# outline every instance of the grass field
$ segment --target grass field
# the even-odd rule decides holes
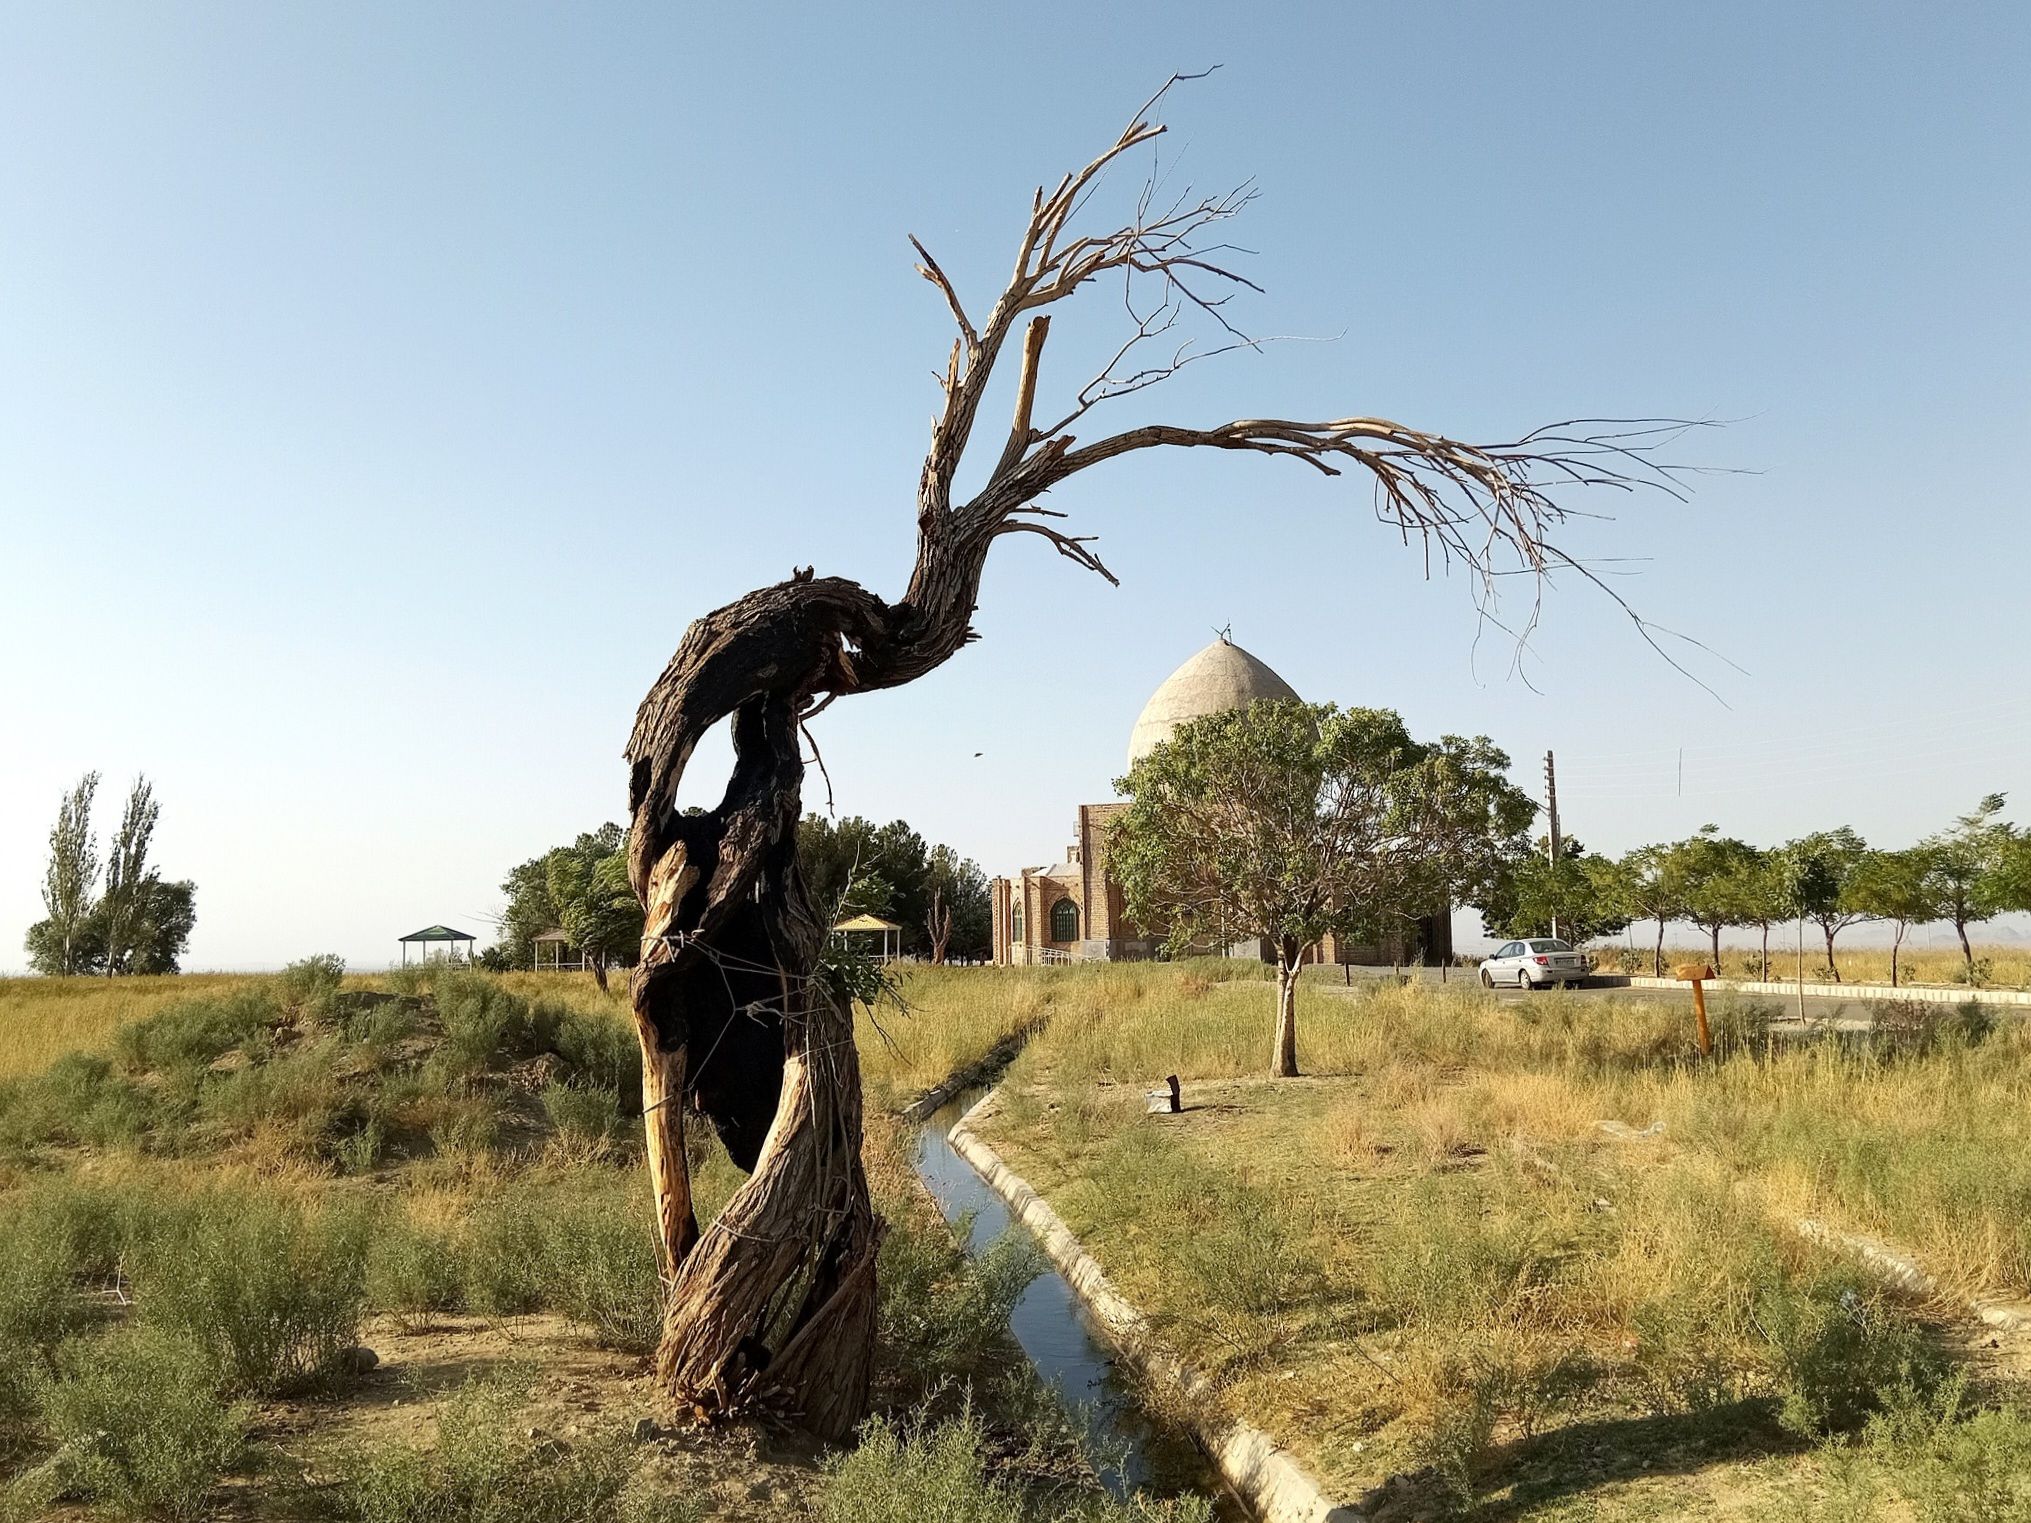
[[[1019,1060],[980,1130],[1043,1193],[1191,1360],[1215,1375],[1225,1401],[1292,1445],[1345,1498],[1408,1517],[1453,1508],[1507,1518],[1769,1516],[1854,1504],[1843,1516],[2021,1517],[2031,1498],[2011,1490],[2007,1511],[1954,1512],[1944,1500],[1975,1484],[1960,1472],[2031,1461],[2031,1424],[2017,1407],[2019,1348],[1985,1349],[1948,1307],[1910,1306],[1791,1228],[1802,1212],[1908,1244],[1959,1289],[2001,1291],[2031,1281],[2031,1041],[2021,1025],[1963,1028],[1949,1009],[1936,1026],[1870,1042],[1767,1039],[1754,1007],[1723,1005],[1719,1061],[1693,1061],[1686,1014],[1659,1004],[1606,1005],[1552,995],[1518,1008],[1466,988],[1301,992],[1301,1081],[1265,1081],[1272,999],[1261,984],[1214,982],[1202,967],[1037,970],[1057,1014]],[[1170,1071],[1186,1076],[1186,1115],[1147,1117],[1140,1092]],[[1624,1121],[1639,1140],[1616,1141],[1600,1121]]]
[[[638,1054],[619,991],[604,996],[584,976],[395,974],[361,980],[305,966],[278,975],[135,981],[13,982],[0,996],[0,1518],[210,1517],[356,1520],[360,1523],[669,1523],[790,1517],[1204,1522],[1199,1504],[1121,1507],[1096,1494],[1066,1424],[1007,1344],[1007,1310],[1033,1270],[1022,1251],[966,1261],[909,1167],[908,1134],[878,1109],[868,1116],[868,1175],[889,1228],[881,1249],[876,1421],[869,1444],[848,1459],[750,1430],[642,1442],[629,1433],[657,1404],[646,1360],[660,1329],[660,1294],[640,1141]],[[873,1064],[892,1085],[963,1047],[972,1026],[901,1019]],[[739,1179],[706,1128],[688,1137],[700,1215],[711,1216]],[[354,1354],[365,1343],[380,1357],[369,1372]]]

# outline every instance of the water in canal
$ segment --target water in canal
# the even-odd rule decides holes
[[[1084,1448],[1103,1485],[1118,1498],[1138,1490],[1160,1495],[1198,1493],[1213,1497],[1221,1519],[1247,1518],[1228,1494],[1202,1452],[1184,1435],[1154,1423],[1134,1399],[1129,1383],[1116,1372],[1113,1349],[1092,1324],[1070,1284],[1045,1261],[1045,1267],[1016,1303],[1011,1318],[1011,1330],[1036,1372],[1083,1428]],[[950,1222],[970,1215],[969,1253],[979,1253],[1010,1228],[1012,1219],[1005,1205],[946,1139],[954,1123],[979,1096],[964,1095],[931,1117],[920,1130],[915,1167]]]

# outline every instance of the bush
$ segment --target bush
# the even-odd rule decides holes
[[[149,1513],[178,1519],[199,1517],[217,1476],[239,1456],[248,1419],[244,1409],[219,1400],[217,1372],[206,1349],[190,1339],[155,1328],[136,1327],[100,1339],[67,1343],[59,1357],[57,1378],[44,1384],[40,1395],[41,1423],[55,1452],[42,1478],[56,1494],[76,1494],[126,1513]]]
[[[1894,1474],[1919,1523],[2027,1523],[2031,1518],[2031,1414],[2014,1406],[1968,1411],[1964,1379],[1950,1379],[1928,1396],[1906,1388],[1887,1392],[1887,1409],[1869,1420],[1867,1445],[1870,1455]]]
[[[600,1344],[617,1349],[644,1352],[654,1349],[661,1332],[662,1289],[657,1250],[648,1209],[629,1181],[621,1188],[574,1195],[545,1212],[544,1301],[549,1307],[592,1328]]]
[[[392,1313],[409,1325],[426,1324],[433,1315],[459,1311],[465,1303],[460,1246],[448,1235],[414,1223],[398,1210],[389,1212],[375,1223],[366,1253],[366,1300],[375,1310]]]
[[[57,1059],[43,1074],[0,1084],[0,1153],[23,1154],[37,1146],[48,1144],[103,1147],[140,1142],[161,1119],[162,1107],[147,1092],[114,1072],[112,1064],[101,1056],[70,1052]]]
[[[923,1414],[897,1421],[877,1416],[862,1426],[858,1448],[832,1461],[820,1498],[820,1513],[827,1523],[919,1523],[928,1518],[943,1523],[1024,1523],[1022,1498],[1011,1486],[987,1477],[980,1457],[985,1435],[979,1420],[969,1409],[953,1420],[933,1425]]]
[[[326,1503],[327,1515],[353,1523],[654,1523],[679,1523],[696,1515],[689,1506],[635,1481],[635,1455],[627,1437],[615,1431],[566,1448],[556,1443],[529,1444],[513,1438],[519,1395],[498,1384],[473,1384],[457,1395],[440,1418],[437,1447],[429,1452],[394,1446],[358,1447],[339,1457],[340,1483]]]
[[[948,1375],[971,1376],[1005,1350],[1012,1308],[1044,1266],[1030,1236],[1016,1228],[1004,1233],[977,1259],[969,1260],[943,1228],[915,1231],[906,1219],[893,1220],[878,1253],[877,1357],[916,1394],[922,1394]]]
[[[1879,1289],[1856,1272],[1845,1268],[1824,1272],[1810,1279],[1770,1283],[1754,1300],[1751,1320],[1766,1342],[1772,1382],[1781,1398],[1780,1422],[1786,1429],[1811,1439],[1852,1428],[1879,1404],[1881,1392],[1900,1386],[1923,1390],[1937,1384],[1941,1370],[1917,1327],[1887,1303]]]
[[[339,1374],[342,1351],[356,1342],[364,1300],[365,1221],[357,1214],[328,1209],[310,1213],[273,1194],[255,1190],[221,1191],[202,1196],[174,1210],[140,1255],[135,1274],[136,1297],[145,1321],[186,1335],[210,1353],[232,1389],[270,1394]]]
[[[471,973],[443,975],[436,982],[436,1005],[444,1033],[438,1063],[454,1079],[485,1072],[498,1058],[517,1059],[548,1049],[554,1033],[556,1014],[550,1006],[535,1008],[488,976]]]
[[[632,1134],[632,1128],[623,1120],[615,1091],[574,1082],[547,1085],[541,1093],[541,1101],[546,1115],[558,1135],[591,1154],[604,1154]]]
[[[554,1049],[568,1064],[574,1078],[587,1085],[614,1092],[622,1115],[633,1117],[641,1115],[641,1057],[638,1038],[625,1024],[613,1018],[566,1008],[555,1015]]]
[[[1728,1358],[1728,1343],[1716,1335],[1715,1310],[1695,1289],[1675,1285],[1669,1294],[1636,1307],[1631,1320],[1636,1342],[1634,1370],[1650,1411],[1660,1415],[1707,1412],[1735,1399],[1735,1377]]]
[[[196,1075],[227,1052],[247,1046],[257,1035],[282,1021],[282,1011],[270,990],[253,986],[218,995],[174,1002],[146,1019],[121,1026],[115,1036],[115,1047],[124,1065],[133,1071],[155,1071],[184,1078],[194,1084]]]
[[[469,1311],[485,1316],[518,1316],[541,1310],[545,1300],[546,1236],[543,1218],[524,1191],[500,1195],[480,1206],[466,1222],[460,1260],[462,1298]]]
[[[336,954],[319,954],[288,964],[277,977],[276,991],[283,1005],[292,1010],[307,1010],[315,1014],[324,1014],[329,1008],[332,996],[340,989],[346,966],[344,960]]]

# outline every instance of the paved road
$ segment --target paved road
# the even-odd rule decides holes
[[[1568,985],[1567,997],[1591,1000],[1662,1003],[1690,1011],[1691,1001],[1689,988],[1660,989],[1616,984]],[[1870,1025],[1871,999],[1810,996],[1803,1002],[1808,1022],[1828,1022],[1841,1029],[1866,1029]],[[1781,1008],[1787,1016],[1794,1016],[1799,1004],[1795,996],[1745,995],[1725,990],[1710,990],[1709,1005],[1714,1009],[1734,1000]],[[1392,978],[1391,969],[1350,968],[1351,986],[1327,974],[1308,977],[1307,985],[1329,991],[1359,987],[1365,983]],[[1552,993],[1498,987],[1493,994],[1503,1004],[1551,999]],[[1404,969],[1403,974],[1437,986],[1441,981],[1437,969]],[[1448,969],[1449,979],[1473,984],[1477,976],[1472,968]],[[1994,1014],[2027,1013],[2004,1006],[1991,1007]]]

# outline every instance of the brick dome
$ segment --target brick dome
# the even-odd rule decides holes
[[[1141,711],[1132,731],[1127,754],[1130,766],[1171,735],[1180,724],[1212,714],[1245,707],[1260,699],[1298,699],[1296,692],[1266,664],[1222,636],[1186,661],[1157,688]]]

